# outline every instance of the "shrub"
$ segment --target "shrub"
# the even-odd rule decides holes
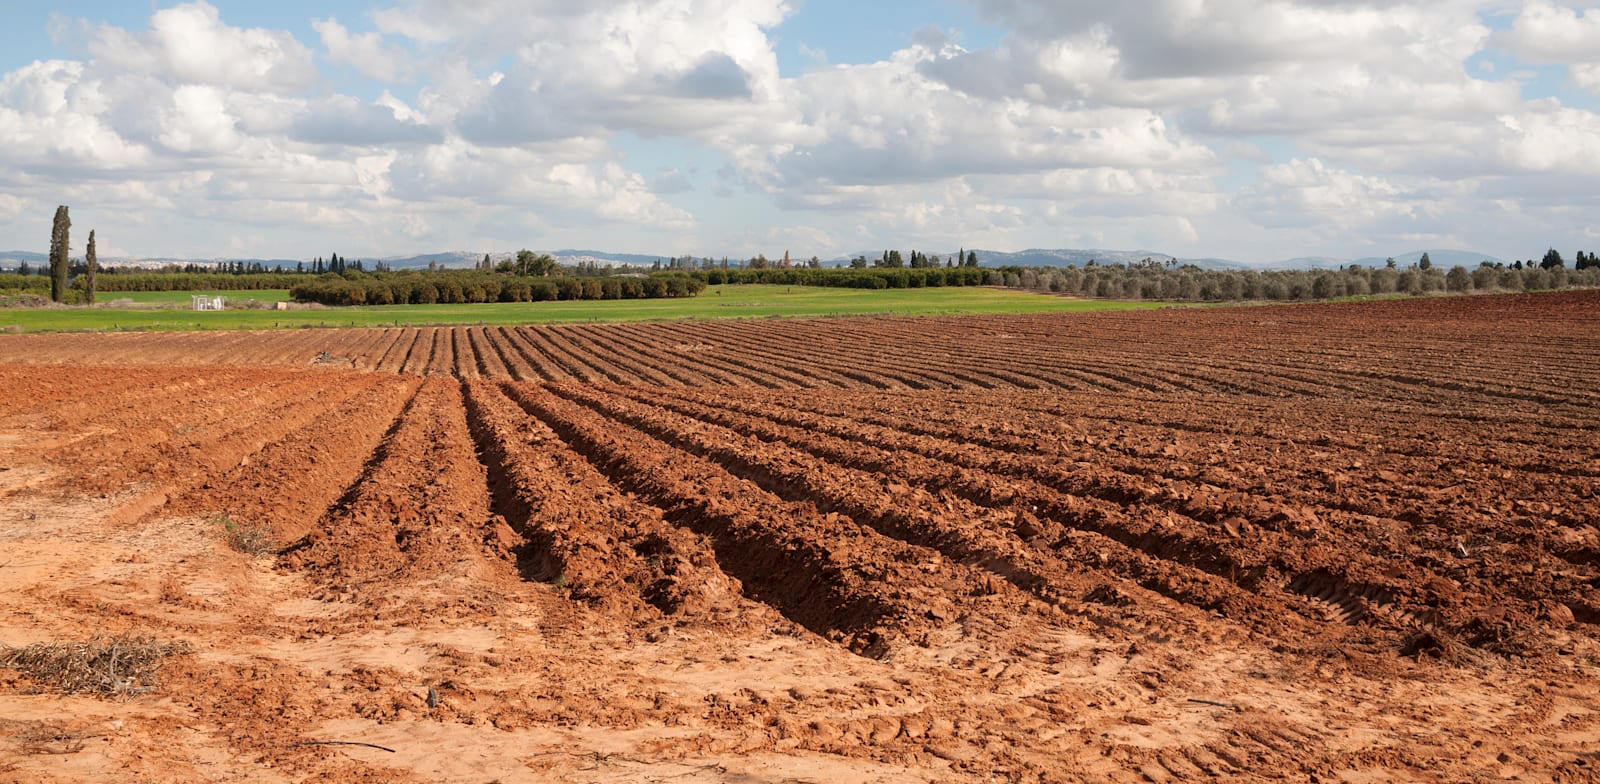
[[[265,527],[258,524],[237,523],[227,516],[218,518],[224,529],[225,541],[232,550],[249,555],[258,556],[275,552],[276,548],[271,541],[270,531]]]

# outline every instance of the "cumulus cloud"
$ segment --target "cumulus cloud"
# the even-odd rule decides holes
[[[1526,3],[1509,29],[1495,34],[1492,42],[1526,62],[1567,65],[1570,82],[1591,93],[1600,94],[1600,8],[1578,10],[1542,0]]]
[[[804,6],[784,0],[395,0],[370,12],[370,32],[331,17],[309,20],[321,58],[289,32],[238,26],[205,1],[156,10],[142,30],[90,25],[85,58],[17,65],[0,77],[0,182],[11,199],[48,205],[77,194],[124,206],[128,230],[162,210],[229,227],[226,237],[276,236],[264,227],[306,226],[399,253],[417,241],[442,246],[501,238],[626,236],[633,247],[686,242],[660,251],[744,253],[738,242],[831,243],[832,248],[790,248],[803,256],[899,245],[1138,245],[1192,255],[1336,253],[1353,239],[1447,236],[1450,225],[1495,226],[1514,204],[1552,205],[1515,215],[1522,232],[1580,232],[1589,219],[1554,207],[1587,198],[1584,183],[1600,171],[1600,117],[1587,107],[1525,97],[1514,67],[1485,68],[1500,53],[1526,64],[1564,64],[1574,85],[1600,90],[1600,10],[1529,0],[1498,34],[1483,22],[1501,7],[1490,0],[1161,0],[1135,4],[1115,1],[969,0],[1002,35],[995,44],[967,49],[958,31],[924,27],[873,61],[833,66],[812,48],[803,73],[780,72],[774,30]],[[704,232],[707,222],[666,199],[693,189],[684,170],[716,171],[709,195],[761,200],[786,213],[776,224]],[[634,171],[617,138],[665,138],[695,160],[652,160]],[[339,93],[350,69],[377,83],[415,85],[374,99]],[[2,228],[22,210],[8,201]]]
[[[927,54],[920,50],[905,50],[889,61],[865,66],[849,66],[812,74],[800,79],[801,104],[813,128],[820,130],[823,141],[804,145],[809,157],[836,157],[845,150],[870,152],[875,161],[859,161],[867,167],[862,176],[938,177],[953,173],[1019,169],[1056,168],[1087,163],[1089,158],[1108,155],[1131,159],[1204,155],[1194,147],[1182,152],[1180,144],[1168,136],[1160,119],[1147,112],[1106,107],[1059,107],[1005,99],[976,102],[924,77],[919,69]],[[849,173],[853,166],[840,166],[841,173]]]
[[[728,55],[720,52],[709,52],[703,56],[688,71],[674,79],[665,80],[670,91],[688,98],[719,99],[738,99],[751,97],[750,75]]]
[[[102,63],[113,67],[165,77],[179,82],[251,90],[291,93],[307,90],[320,80],[310,50],[287,31],[233,28],[223,23],[216,8],[203,0],[158,11],[152,16],[149,30],[136,33],[109,26],[99,28],[89,45],[89,52]]]
[[[466,7],[441,0],[415,0],[373,15],[381,31],[442,50],[453,90],[429,93],[440,108],[463,116],[469,134],[485,142],[502,145],[593,133],[597,126],[646,134],[694,135],[694,128],[747,117],[755,106],[772,103],[781,88],[776,55],[766,32],[790,12],[782,0],[614,0],[583,4],[489,0]],[[478,67],[491,64],[502,73],[492,84],[475,75]]]
[[[1581,88],[1595,94],[1600,94],[1600,63],[1583,63],[1569,65],[1569,76],[1574,83]]]
[[[159,140],[171,150],[182,153],[225,153],[235,149],[242,140],[236,131],[234,118],[228,113],[223,96],[217,88],[205,85],[183,85],[172,92],[170,105],[161,111],[163,131]]]
[[[317,31],[329,59],[352,67],[365,76],[385,82],[394,82],[409,79],[411,73],[403,53],[384,44],[382,36],[377,32],[352,33],[334,18],[313,20],[312,27]]]
[[[509,76],[497,73],[487,80],[473,83],[468,94],[470,98],[459,107],[452,107],[458,132],[474,143],[492,146],[516,146],[583,136],[599,132],[594,124],[579,114],[567,111],[564,107],[582,100],[561,86],[552,86],[547,93],[542,80],[520,67]]]
[[[1600,58],[1600,9],[1592,8],[1579,10],[1543,0],[1533,0],[1522,7],[1509,29],[1495,34],[1494,43],[1527,62],[1545,63],[1593,62]]]
[[[0,218],[13,218],[19,215],[30,204],[25,200],[16,196],[8,194],[0,194]]]
[[[1360,175],[1329,166],[1319,159],[1310,158],[1264,167],[1258,185],[1246,189],[1239,195],[1238,202],[1247,208],[1257,222],[1270,227],[1297,226],[1326,226],[1333,230],[1347,231],[1358,228],[1382,216],[1414,216],[1426,206],[1424,202],[1392,181],[1379,177]]]
[[[70,199],[104,208],[122,206],[115,219],[125,232],[150,231],[142,226],[204,221],[185,235],[205,236],[230,226],[296,227],[295,238],[329,230],[344,238],[366,238],[374,249],[402,252],[396,241],[439,242],[481,234],[461,216],[497,226],[494,236],[515,236],[529,210],[539,210],[557,223],[580,227],[626,225],[636,230],[681,232],[694,227],[693,217],[659,199],[643,176],[623,168],[594,124],[566,126],[534,102],[500,101],[517,113],[499,124],[523,134],[500,149],[489,146],[499,77],[481,77],[441,56],[413,106],[386,92],[372,102],[337,93],[312,95],[322,80],[310,51],[288,32],[230,26],[214,6],[201,2],[157,11],[144,31],[93,26],[87,60],[36,63],[0,75],[0,129],[9,143],[0,149],[0,183],[26,202]],[[401,51],[376,33],[353,33],[334,19],[313,20],[333,62],[347,62],[374,79],[410,77]],[[546,139],[528,139],[529,120],[547,123]],[[170,232],[146,235],[145,242],[170,243]],[[691,73],[697,60],[686,56],[681,74]],[[115,236],[118,225],[99,224]],[[153,210],[175,214],[154,219]]]
[[[1600,117],[1592,112],[1562,107],[1501,117],[1498,152],[1511,169],[1520,171],[1600,175]]]
[[[547,220],[557,216],[567,220],[599,217],[611,221],[679,230],[693,226],[694,217],[656,197],[642,175],[627,170],[613,161],[592,163],[593,153],[581,154],[582,147],[554,148],[480,147],[459,139],[450,140],[396,157],[387,174],[393,186],[390,196],[405,201],[428,202],[443,199],[472,200],[494,205],[514,205],[534,219]]]
[[[366,103],[347,96],[335,96],[308,104],[290,130],[290,138],[313,143],[358,146],[410,145],[442,142],[444,136],[441,131],[415,119],[404,105],[389,96],[390,104]]]
[[[373,13],[379,31],[442,47],[468,61],[493,62],[512,52],[533,72],[543,77],[561,76],[575,86],[654,91],[659,77],[689,73],[708,57],[726,57],[749,75],[752,91],[771,86],[777,79],[776,58],[764,31],[782,21],[791,12],[783,0],[686,0],[678,3],[649,0],[607,0],[578,4],[556,0],[484,0],[469,4],[437,0],[408,0],[397,7]]]
[[[148,163],[151,153],[147,147],[127,140],[112,128],[103,114],[110,104],[97,84],[84,81],[84,64],[75,62],[49,61],[33,63],[5,74],[0,80],[0,136],[8,140],[0,151],[0,171],[31,173],[64,169],[68,171],[123,170]]]

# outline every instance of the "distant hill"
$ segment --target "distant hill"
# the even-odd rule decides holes
[[[100,256],[98,262],[103,266],[130,267],[155,270],[165,266],[194,264],[209,265],[242,262],[249,264],[258,263],[269,268],[281,265],[291,269],[301,260],[291,259],[230,258],[195,259],[158,257],[140,257]],[[0,269],[15,269],[20,263],[25,262],[35,269],[49,264],[47,254],[25,251],[0,251]],[[82,254],[73,255],[74,262],[82,260]]]
[[[1299,257],[1277,261],[1262,265],[1261,269],[1272,270],[1300,270],[1323,269],[1337,269],[1341,267],[1351,265],[1351,261],[1347,259],[1331,257]]]
[[[48,254],[24,251],[10,251],[8,252],[0,252],[0,269],[7,271],[16,270],[24,262],[36,269],[41,266],[48,266]]]
[[[608,264],[619,265],[623,264],[645,266],[668,259],[668,255],[650,255],[619,253],[591,250],[562,249],[551,251],[534,251],[538,253],[547,253],[565,266],[588,262],[603,265]],[[434,263],[441,267],[455,269],[470,268],[482,261],[485,251],[452,251],[408,256],[398,256],[379,259],[394,269],[423,269]],[[516,251],[499,251],[488,253],[493,263],[516,258]]]
[[[659,261],[666,261],[674,256],[670,254],[649,255],[645,254],[613,253],[604,251],[563,249],[565,250],[549,251],[550,255],[562,264],[575,263],[581,261],[592,261],[602,264],[609,262],[613,264],[624,264],[640,266],[647,266]]]
[[[1006,252],[976,249],[980,266],[1084,266],[1091,260],[1100,265],[1137,263],[1146,258],[1163,263],[1176,258],[1167,254],[1146,250],[1123,251],[1100,249],[1030,249],[1013,252]]]
[[[454,251],[406,256],[386,257],[374,260],[383,262],[393,269],[426,269],[432,264],[447,268],[470,268],[482,261],[484,253],[480,252]],[[505,253],[498,254],[490,253],[491,260],[497,262],[506,258],[511,258],[515,254]]]
[[[977,248],[966,250],[976,253],[981,267],[1046,267],[1085,266],[1091,260],[1101,265],[1134,264],[1147,258],[1162,263],[1192,264],[1203,269],[1274,270],[1336,269],[1342,266],[1384,267],[1386,257],[1369,257],[1351,260],[1333,257],[1298,257],[1257,265],[1221,258],[1184,258],[1149,250],[1074,249],[1031,249],[1008,252]],[[349,261],[383,262],[394,269],[425,269],[432,263],[444,268],[463,269],[477,265],[486,253],[482,251],[448,251],[432,253],[378,258],[349,256]],[[568,266],[584,263],[645,266],[671,258],[671,254],[656,255],[612,252],[589,249],[543,251]],[[101,257],[104,265],[156,268],[170,264],[218,264],[234,262],[259,263],[269,268],[280,265],[291,268],[301,262],[309,264],[311,260],[230,258],[196,259]],[[1452,249],[1428,249],[1394,255],[1397,265],[1403,268],[1415,264],[1426,251],[1434,265],[1445,269],[1457,265],[1473,268],[1483,261],[1503,263],[1502,259],[1478,252]],[[14,270],[24,261],[35,268],[48,263],[46,254],[27,251],[0,251],[0,269]],[[824,262],[825,266],[843,266],[858,255],[872,260],[881,257],[882,249],[839,257]],[[515,251],[488,252],[494,263],[514,258]],[[957,249],[934,254],[945,260],[957,256]]]
[[[1232,260],[1216,258],[1179,258],[1168,254],[1147,250],[1071,249],[1031,249],[1010,252],[973,248],[965,251],[977,254],[979,267],[1001,267],[1010,266],[1033,267],[1049,267],[1086,266],[1091,260],[1100,265],[1135,264],[1147,258],[1164,264],[1174,260],[1181,264],[1193,264],[1204,269],[1248,269],[1249,265]],[[874,252],[864,252],[834,259],[828,264],[838,265],[858,256],[865,256],[869,261],[882,257],[882,250]],[[943,253],[933,254],[945,259],[955,256],[961,251],[949,251]]]
[[[1251,265],[1230,259],[1212,258],[1179,258],[1179,264],[1192,264],[1203,269],[1232,269],[1245,270],[1252,269]]]
[[[1502,259],[1487,254],[1471,251],[1444,249],[1428,249],[1393,255],[1398,267],[1405,268],[1417,263],[1423,253],[1427,253],[1433,266],[1445,269],[1458,265],[1471,269],[1477,267],[1484,261],[1495,263],[1504,263]],[[1366,267],[1382,267],[1386,265],[1387,257],[1367,257],[1361,259],[1357,259],[1350,263]]]
[[[485,251],[446,251],[433,253],[375,258],[369,257],[342,256],[351,262],[362,260],[370,270],[373,262],[380,261],[397,270],[428,268],[431,263],[443,268],[460,269],[472,268],[483,259]],[[212,258],[205,259],[101,257],[102,265],[154,269],[169,265],[203,264],[210,265],[241,262],[258,263],[270,268],[280,265],[290,269],[299,263],[311,264],[312,259]],[[569,250],[544,251],[566,265],[588,262],[619,265],[624,264],[649,266],[670,256],[615,253],[593,250]],[[0,269],[14,269],[24,262],[35,268],[48,264],[47,254],[25,251],[0,251]],[[515,258],[516,251],[494,251],[487,254],[494,263]]]

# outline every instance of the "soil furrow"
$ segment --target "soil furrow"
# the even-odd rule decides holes
[[[414,396],[419,381],[383,378],[336,404],[317,409],[316,419],[266,446],[243,461],[172,501],[170,507],[174,512],[223,516],[243,526],[262,525],[270,529],[273,542],[288,543],[306,535],[315,521],[322,518],[356,480],[385,434],[397,425],[401,410]]]
[[[592,404],[606,407],[606,413],[652,432],[679,433],[697,450],[765,482],[774,491],[812,500],[826,511],[841,511],[899,538],[935,548],[957,561],[980,564],[1030,591],[1053,590],[1044,597],[1061,601],[1054,593],[1071,581],[1064,566],[1092,554],[1089,564],[1118,571],[1151,591],[1258,626],[1281,636],[1286,632],[1283,602],[1286,597],[1268,582],[1237,583],[1244,574],[1263,571],[1263,565],[1232,559],[1200,540],[1164,538],[1152,533],[1154,526],[1121,513],[1120,509],[1012,478],[997,476],[972,465],[948,465],[772,424],[757,417],[721,415],[705,407],[664,399],[655,404],[748,435],[746,442],[721,443],[708,437],[695,438],[691,421],[648,423],[648,413],[632,413],[592,398]],[[1300,636],[1315,628],[1302,623],[1286,625]],[[804,453],[779,453],[779,444],[790,444]],[[1043,558],[1046,543],[1058,552],[1055,558]],[[1088,533],[1091,537],[1065,535],[1067,528]],[[881,498],[867,489],[886,486]]]
[[[955,617],[950,596],[953,586],[976,584],[971,573],[837,517],[820,513],[810,504],[786,502],[703,459],[681,451],[537,387],[518,385],[508,390],[527,412],[538,417],[615,483],[660,508],[668,520],[710,538],[723,568],[740,580],[751,597],[771,604],[797,623],[867,656],[885,656],[897,641],[914,636],[931,619]]]
[[[282,561],[307,572],[334,591],[344,592],[355,600],[394,610],[447,603],[436,610],[449,613],[482,611],[503,575],[517,537],[491,510],[486,471],[468,429],[459,383],[452,379],[426,377],[356,483],[311,532],[286,549]],[[448,592],[435,592],[430,586],[459,585]]]
[[[971,471],[962,472],[875,453],[856,444],[827,444],[814,437],[765,426],[757,421],[720,417],[708,409],[659,398],[652,404],[684,416],[648,411],[643,399],[626,404],[577,389],[556,387],[556,391],[685,450],[704,457],[786,499],[813,503],[824,512],[837,512],[909,544],[931,548],[960,563],[976,566],[1070,612],[1078,612],[1084,602],[1115,588],[1116,575],[1177,601],[1238,618],[1269,619],[1275,627],[1282,625],[1282,608],[1266,607],[1249,593],[1167,554],[1152,554],[1100,530],[1082,527],[1073,535],[1035,514],[1042,506],[1051,507],[1053,493]]]
[[[495,508],[526,541],[518,550],[522,573],[530,579],[558,584],[572,596],[618,617],[647,621],[646,606],[666,614],[710,615],[733,609],[738,588],[716,567],[715,554],[704,538],[669,524],[658,510],[622,493],[582,457],[568,449],[554,432],[527,413],[490,382],[469,382],[465,388],[469,424],[489,467]]]

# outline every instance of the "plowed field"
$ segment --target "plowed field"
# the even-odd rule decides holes
[[[31,781],[1181,781],[1197,779],[1363,781],[1595,781],[1600,766],[1600,293],[1058,316],[716,322],[553,327],[0,336],[0,642],[14,645],[132,632],[191,644],[163,668],[160,688],[119,701],[56,694],[18,671],[0,668],[0,775]],[[227,548],[223,520],[268,534],[278,551],[254,557]]]

